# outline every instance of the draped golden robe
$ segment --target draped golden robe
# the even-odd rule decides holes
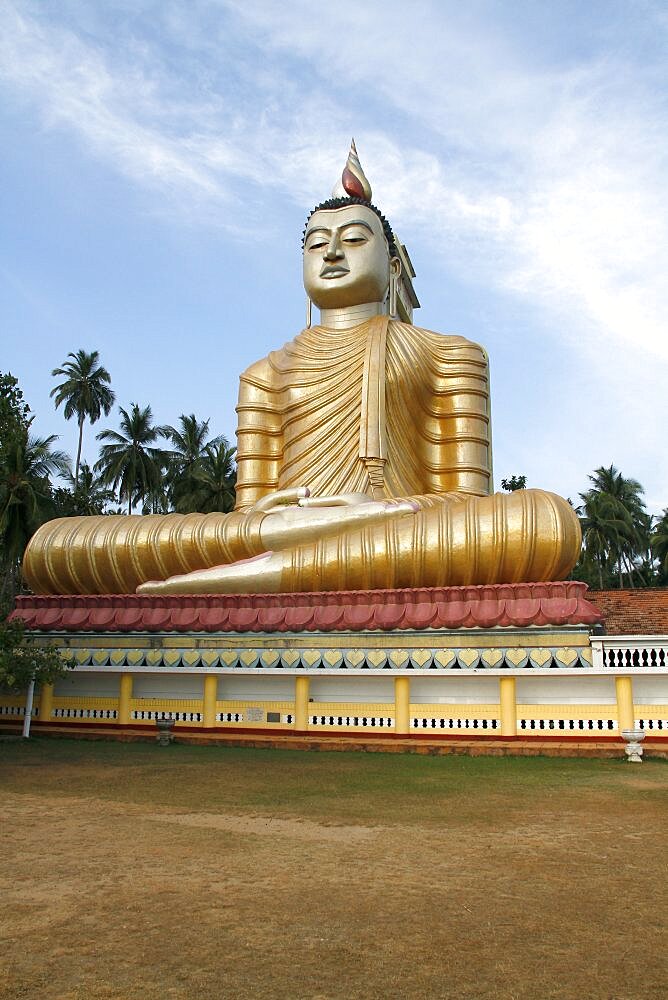
[[[353,329],[332,331],[317,327],[302,332],[290,343],[249,368],[241,377],[238,411],[238,453],[237,508],[249,507],[269,491],[307,484],[315,496],[357,491],[380,497],[407,497],[427,493],[459,492],[471,495],[488,494],[491,483],[488,368],[486,354],[479,346],[459,337],[447,337],[379,316]]]
[[[272,491],[307,485],[314,497],[356,492],[375,498],[412,498],[419,511],[357,530],[343,530],[300,545],[298,539],[281,551],[280,578],[256,590],[301,591],[533,581],[565,578],[577,559],[580,543],[579,522],[567,502],[552,494],[527,489],[510,495],[490,495],[492,473],[487,356],[479,346],[459,337],[447,337],[379,316],[349,330],[312,327],[241,375],[238,408],[237,504],[234,513],[61,519],[42,526],[28,546],[23,573],[36,593],[132,592],[141,583],[228,564],[263,553],[262,522],[268,515],[251,507]],[[180,582],[184,592],[212,589],[194,579]],[[215,590],[239,589],[223,582]]]

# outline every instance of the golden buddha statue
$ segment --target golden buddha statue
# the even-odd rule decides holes
[[[30,542],[23,565],[26,580],[36,593],[268,593],[528,582],[564,579],[577,560],[580,547],[579,521],[567,501],[553,494],[531,489],[492,495],[488,362],[483,348],[458,336],[445,336],[413,326],[406,305],[406,253],[375,206],[353,144],[335,197],[315,208],[307,221],[303,255],[304,284],[310,301],[321,310],[320,324],[303,330],[294,340],[249,368],[241,375],[238,407],[237,500],[233,513],[64,518],[44,524]]]

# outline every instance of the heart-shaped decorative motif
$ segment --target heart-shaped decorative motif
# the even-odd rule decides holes
[[[181,664],[181,652],[177,650],[165,650],[163,653],[163,663],[165,667],[173,668]]]
[[[505,650],[505,658],[508,665],[514,668],[519,669],[525,666],[528,660],[528,654],[526,649],[518,648],[513,648]]]
[[[110,661],[111,665],[117,666],[121,666],[125,663],[126,655],[126,650],[122,649],[116,649],[111,651],[110,657]]]
[[[151,649],[146,652],[145,659],[146,665],[151,666],[157,666],[162,664],[163,660],[163,650],[159,649]]]
[[[208,668],[210,668],[218,665],[220,661],[219,653],[214,650],[203,650],[200,654],[202,665]]]
[[[580,659],[590,666],[593,666],[593,653],[591,647],[584,647],[579,650]]]
[[[239,665],[245,668],[252,668],[256,666],[260,657],[258,650],[246,649],[247,650],[242,650],[239,656]]]
[[[470,669],[474,668],[479,663],[480,655],[476,649],[466,649],[460,650],[457,655],[457,659],[460,665],[465,668]]]
[[[539,648],[537,649],[532,649],[530,653],[530,659],[533,666],[537,668],[542,668],[552,660],[552,653],[551,649]]]
[[[577,665],[579,659],[577,650],[570,648],[560,648],[555,652],[555,657],[559,665],[568,668]]]
[[[261,653],[260,660],[263,667],[270,669],[278,667],[280,660],[280,653],[274,649],[269,650],[265,650]]]
[[[442,649],[437,651],[434,657],[434,664],[441,669],[448,669],[452,668],[456,661],[456,656],[453,650],[447,649]]]
[[[281,654],[281,659],[284,666],[289,669],[294,668],[300,662],[300,655],[298,651],[293,649],[283,650]]]
[[[184,650],[181,654],[181,659],[183,666],[191,668],[198,666],[201,660],[200,653],[196,650]]]
[[[378,669],[384,666],[387,661],[387,656],[385,652],[381,650],[369,650],[366,654],[366,660],[368,665],[374,669]]]
[[[88,649],[75,649],[74,652],[74,657],[78,665],[86,665],[90,662],[91,656],[91,651]]]
[[[354,669],[361,667],[364,661],[365,657],[363,652],[359,650],[348,650],[344,655],[345,662],[349,668]]]
[[[503,652],[497,648],[489,649],[483,651],[481,658],[485,666],[493,669],[499,667],[503,660]]]
[[[222,666],[229,668],[236,666],[239,659],[239,655],[237,650],[226,649],[219,652],[219,659]]]
[[[98,649],[93,652],[92,660],[93,664],[100,666],[108,664],[110,655],[109,650],[102,649]]]
[[[332,669],[338,669],[343,661],[343,653],[339,650],[327,650],[323,652],[322,657],[323,666]]]
[[[301,660],[304,667],[308,669],[312,669],[321,663],[321,653],[317,650],[303,650],[301,654]]]
[[[422,669],[429,665],[433,659],[433,654],[431,650],[427,649],[419,649],[411,651],[410,660],[415,668]]]
[[[143,664],[146,651],[139,649],[132,649],[127,651],[126,656],[126,662],[128,666],[137,666]]]
[[[403,669],[408,665],[410,658],[409,653],[405,650],[396,649],[389,652],[388,657],[391,667],[398,669]]]

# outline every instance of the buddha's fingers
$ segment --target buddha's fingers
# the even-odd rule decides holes
[[[301,503],[306,499],[310,497],[310,489],[304,486],[271,492],[258,501],[253,505],[252,510],[256,512],[267,512],[278,507]]]
[[[392,501],[374,501],[356,504],[330,507],[294,508],[272,511],[265,516],[260,527],[260,534],[263,547],[267,550],[280,551],[299,545],[313,543],[327,537],[339,536],[350,531],[385,523],[409,515],[414,515],[418,508],[414,502],[409,500]]]
[[[299,500],[298,505],[302,508],[315,508],[330,507],[351,506],[363,503],[374,503],[373,498],[361,493],[346,493],[326,496],[308,497]]]

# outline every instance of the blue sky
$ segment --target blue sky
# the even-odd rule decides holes
[[[62,447],[74,454],[77,429],[52,408],[50,372],[77,348],[100,351],[121,405],[151,403],[158,422],[175,423],[182,412],[210,418],[212,431],[234,437],[237,376],[248,364],[291,338],[303,325],[300,243],[305,214],[332,191],[353,134],[377,202],[412,255],[421,307],[414,320],[429,329],[462,334],[485,345],[491,357],[495,478],[524,472],[530,483],[575,498],[596,466],[613,463],[645,485],[649,509],[668,507],[668,392],[668,9],[647,0],[596,2],[340,2],[331,5],[263,0],[128,0],[5,2],[0,5],[0,196],[3,225],[0,235],[0,369],[17,375],[42,434],[58,433]],[[95,432],[116,424],[116,414],[87,431],[86,456],[96,457]]]

